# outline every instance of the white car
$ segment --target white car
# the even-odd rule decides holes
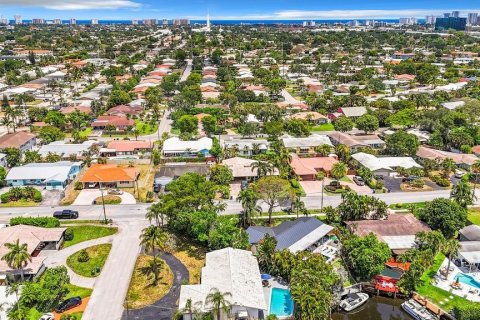
[[[53,313],[47,313],[43,315],[39,320],[54,320],[55,317],[54,317]]]

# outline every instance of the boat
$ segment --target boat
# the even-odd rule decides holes
[[[346,296],[347,297],[342,300],[341,299],[340,306],[341,308],[348,312],[353,310],[359,307],[365,303],[369,299],[369,295],[368,294],[359,292],[360,293],[351,293]]]
[[[423,306],[413,299],[411,299],[401,304],[402,309],[406,311],[410,316],[417,320],[439,320],[440,318],[436,315],[430,312],[427,308]]]

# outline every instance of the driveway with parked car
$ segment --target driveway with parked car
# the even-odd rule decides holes
[[[74,201],[73,205],[92,205],[95,199],[101,196],[101,191],[98,189],[83,189]],[[123,192],[123,194],[119,194],[108,192],[110,190],[104,190],[104,196],[109,195],[115,195],[121,198],[122,201],[121,204],[136,204],[136,200],[134,196],[127,192]]]

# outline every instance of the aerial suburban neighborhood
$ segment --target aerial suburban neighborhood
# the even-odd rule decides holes
[[[0,4],[0,11],[15,19],[0,18],[0,320],[127,320],[131,319],[240,320],[266,319],[349,320],[476,320],[480,319],[480,25],[479,8],[460,0],[458,9],[437,8],[417,10],[400,3],[388,16],[372,4],[372,11],[355,9],[350,15],[332,5],[298,3],[314,11],[308,13],[265,0],[258,1],[260,11],[266,4],[287,10],[270,15],[230,15],[217,19],[196,3],[197,15],[185,12],[187,18],[147,19],[141,15],[172,15],[178,4],[165,4],[165,9],[150,1],[53,1],[49,4],[24,1]],[[79,17],[66,20],[51,17],[68,14]],[[250,0],[232,7],[257,5]]]

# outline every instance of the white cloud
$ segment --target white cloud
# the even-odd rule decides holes
[[[445,12],[450,12],[457,9],[443,9],[439,10],[425,9],[402,9],[400,10],[334,10],[316,11],[294,10],[287,10],[270,13],[255,13],[238,16],[233,15],[225,16],[212,16],[212,19],[225,20],[295,20],[308,19],[323,20],[346,19],[397,19],[401,17],[414,17],[423,18],[428,15],[441,15]],[[465,9],[459,10],[465,17],[468,12],[479,12],[480,8],[475,9]],[[205,17],[197,16],[195,17],[191,17],[191,19],[203,19]]]
[[[85,10],[92,9],[96,10],[109,9],[132,8],[136,8],[141,7],[141,4],[130,0],[1,0],[0,3],[3,5],[9,5],[17,7],[39,7],[56,10]]]

